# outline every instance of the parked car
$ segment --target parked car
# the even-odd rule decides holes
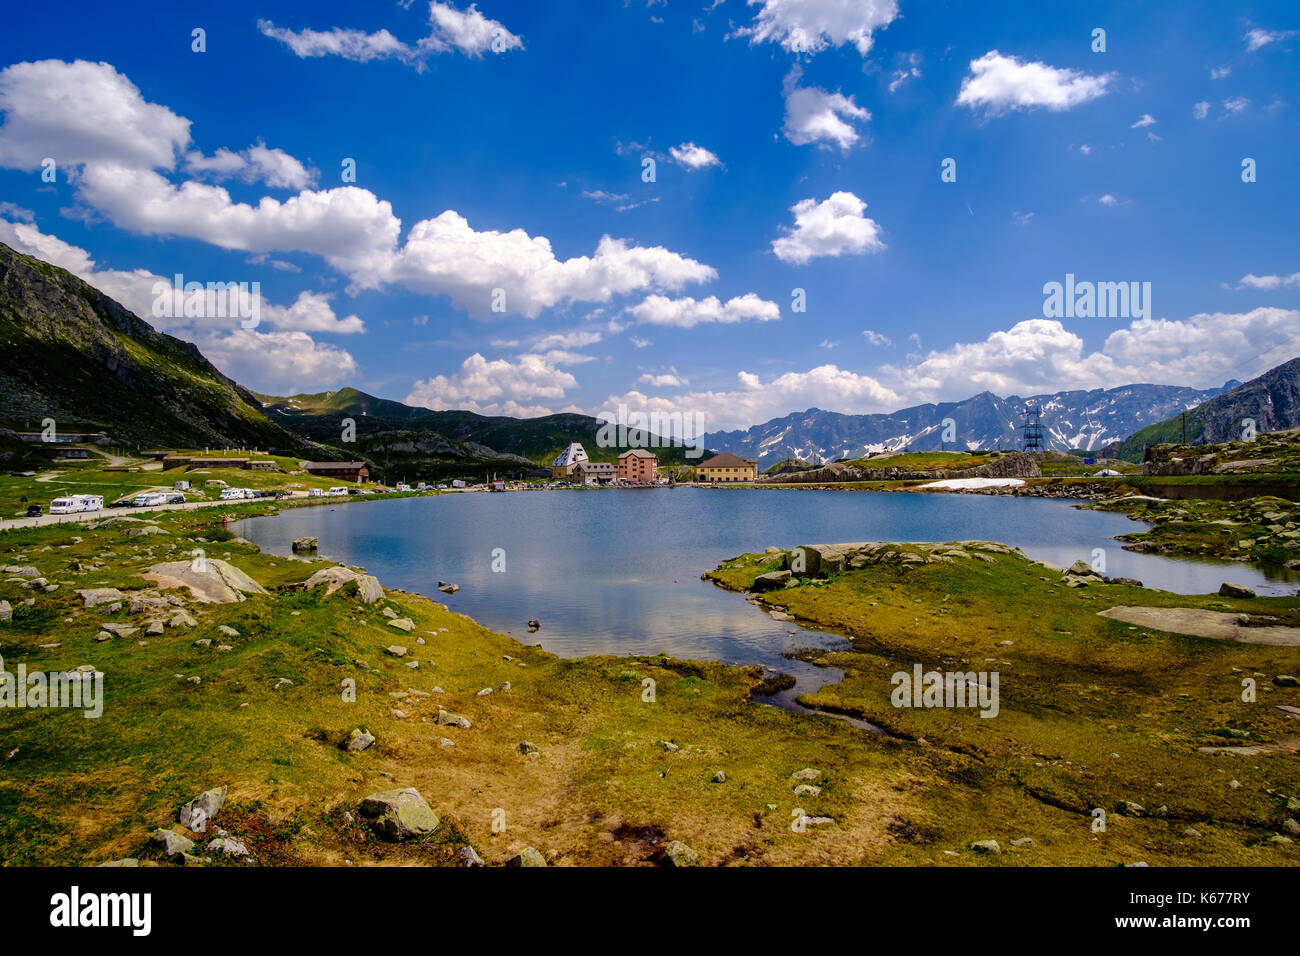
[[[166,496],[166,504],[178,504],[187,502],[184,493],[173,493]]]
[[[27,508],[26,517],[39,517],[43,516],[43,507],[39,504],[32,504]]]

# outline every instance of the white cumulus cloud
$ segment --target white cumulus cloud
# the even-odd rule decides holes
[[[561,400],[568,389],[578,387],[575,377],[541,355],[525,354],[512,361],[508,359],[489,360],[477,352],[465,359],[458,370],[450,375],[439,375],[415,382],[403,402],[436,410],[465,409],[483,414],[534,417],[551,414],[550,407],[530,403],[538,399]]]
[[[871,112],[858,106],[851,97],[838,92],[834,93],[815,87],[799,87],[798,82],[801,72],[797,67],[785,78],[785,115],[783,133],[788,141],[796,145],[807,145],[816,143],[833,144],[845,152],[858,142],[860,134],[853,124],[871,120]]]
[[[723,302],[714,295],[700,300],[689,297],[672,299],[659,295],[648,296],[644,301],[627,309],[640,323],[690,328],[702,323],[716,323],[731,324],[747,320],[770,321],[780,319],[780,309],[775,303],[762,299],[753,292]]]
[[[874,252],[886,248],[880,237],[880,228],[875,221],[863,216],[867,204],[851,192],[838,190],[820,204],[813,198],[802,200],[791,207],[795,222],[793,229],[772,242],[773,251],[784,263],[803,264],[817,257]]]
[[[1041,62],[1025,62],[1014,56],[1003,55],[996,49],[970,62],[968,75],[964,78],[956,102],[972,109],[982,108],[991,116],[1014,110],[1041,107],[1055,111],[1067,110],[1107,94],[1114,74],[1094,75],[1068,69],[1055,68]]]
[[[872,47],[874,31],[888,26],[899,14],[897,0],[748,0],[750,6],[761,6],[751,26],[737,29],[733,36],[749,36],[751,44],[776,43],[790,52],[814,54],[828,48],[851,44],[864,58]]]
[[[722,165],[720,159],[711,151],[692,142],[687,142],[670,148],[669,153],[674,162],[688,169],[693,170]]]

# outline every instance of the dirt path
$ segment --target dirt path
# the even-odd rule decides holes
[[[1279,625],[1247,626],[1241,625],[1241,614],[1186,608],[1118,606],[1097,613],[1101,616],[1152,629],[1218,640],[1228,640],[1241,643],[1280,646],[1300,646],[1300,628]]]

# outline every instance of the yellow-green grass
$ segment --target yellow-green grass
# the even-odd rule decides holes
[[[172,823],[177,807],[208,786],[230,785],[230,804],[215,821],[244,838],[263,862],[446,862],[467,839],[490,861],[500,861],[531,844],[567,863],[647,863],[667,838],[688,841],[707,861],[854,862],[890,843],[883,806],[904,810],[914,802],[906,791],[889,789],[907,776],[885,747],[836,721],[798,716],[745,700],[758,670],[655,659],[566,661],[495,634],[425,598],[391,591],[384,604],[362,608],[352,594],[299,591],[295,585],[324,564],[267,556],[227,538],[222,528],[186,512],[161,519],[169,534],[127,539],[118,525],[13,531],[0,539],[0,560],[33,563],[62,587],[0,628],[6,666],[55,671],[91,662],[107,674],[105,713],[96,720],[71,711],[0,711],[0,736],[10,757],[0,780],[0,858],[9,863],[84,863],[147,853],[147,832]],[[201,626],[97,643],[101,609],[82,610],[72,586],[143,587],[139,571],[154,561],[183,559],[200,546],[210,558],[228,558],[274,592],[236,604],[193,606]],[[361,795],[398,786],[417,786],[446,822],[436,835],[416,846],[393,847],[372,838],[353,818]],[[794,799],[790,774],[810,764],[827,770],[826,793],[815,801]],[[791,832],[789,815],[796,807],[837,817],[840,825],[811,835]],[[380,738],[374,749],[350,755],[336,746],[358,725]],[[472,719],[468,730],[434,725],[438,704]],[[407,646],[422,666],[414,671],[382,650],[391,643]],[[409,635],[387,625],[382,606],[416,622]],[[389,693],[437,686],[446,694],[395,700]],[[31,592],[5,582],[0,593],[15,604]],[[103,557],[105,567],[84,574],[66,567]],[[343,700],[345,679],[357,681],[356,703]],[[493,811],[505,811],[506,831],[493,833]],[[519,753],[524,739],[540,747],[539,759]],[[643,700],[646,677],[656,682],[654,703]],[[240,631],[233,639],[216,630],[223,623]],[[212,638],[211,649],[192,646],[197,638]]]
[[[1209,595],[1191,597],[1120,584],[1067,588],[1057,573],[1017,555],[986,554],[987,561],[971,558],[913,566],[885,562],[770,594],[770,601],[802,620],[852,637],[853,650],[814,656],[845,671],[844,680],[801,698],[802,703],[867,719],[899,736],[971,758],[969,783],[978,783],[988,812],[1003,824],[1018,818],[1023,794],[1069,813],[1068,826],[1030,833],[1052,862],[1101,862],[1096,851],[1138,827],[1147,831],[1130,849],[1148,862],[1299,863],[1292,846],[1267,842],[1287,818],[1286,799],[1300,795],[1300,773],[1295,754],[1300,724],[1273,705],[1300,705],[1300,689],[1273,686],[1271,678],[1300,671],[1300,648],[1237,644],[1140,629],[1096,614],[1117,604],[1203,608],[1274,615],[1286,624],[1300,625],[1300,598],[1230,600]],[[894,707],[892,675],[911,671],[916,662],[926,671],[999,672],[1000,712],[982,719],[976,711]],[[712,574],[728,587],[748,588],[756,574],[773,568],[770,555],[745,555]],[[1256,756],[1209,755],[1198,747],[1277,743],[1285,751]],[[1099,806],[1110,816],[1108,833],[1092,847],[1079,845],[1079,833],[1090,834],[1091,811]],[[1115,814],[1126,800],[1143,806],[1149,816],[1137,819]],[[1256,685],[1256,703],[1242,701],[1245,679]],[[1179,835],[1188,825],[1203,832],[1199,839]]]
[[[828,656],[848,671],[844,681],[809,699],[889,726],[895,737],[874,735],[829,717],[791,713],[748,699],[759,669],[655,658],[560,658],[494,633],[424,597],[391,590],[382,603],[362,607],[350,588],[329,597],[299,586],[322,563],[276,557],[231,539],[212,511],[159,514],[165,534],[128,538],[119,524],[28,529],[0,534],[0,564],[33,564],[61,589],[48,595],[0,580],[0,599],[37,601],[0,628],[5,665],[55,670],[91,663],[107,674],[105,713],[92,721],[70,711],[0,710],[0,860],[13,864],[89,864],[128,855],[147,857],[146,836],[201,790],[228,784],[229,800],[214,822],[245,840],[261,862],[288,864],[450,863],[465,841],[494,863],[532,845],[560,864],[651,863],[666,840],[683,840],[709,864],[818,864],[1295,863],[1293,848],[1265,842],[1280,820],[1279,794],[1300,792],[1293,756],[1197,758],[1198,733],[1239,726],[1273,740],[1286,729],[1268,711],[1297,692],[1261,690],[1256,710],[1240,715],[1232,703],[1236,664],[1271,675],[1297,655],[1294,649],[1240,648],[1135,632],[1091,614],[1105,589],[1134,604],[1160,595],[1129,587],[1060,592],[1039,567],[1012,556],[894,573],[878,567],[779,593],[792,610],[867,639],[854,652]],[[144,588],[140,572],[157,561],[185,559],[196,548],[241,567],[272,593],[231,605],[189,605],[200,626],[96,642],[102,620],[143,621],[80,606],[74,587]],[[888,674],[871,652],[878,645],[928,663],[948,655],[1003,660],[1002,717],[889,709]],[[376,839],[355,813],[362,795],[403,786],[417,786],[444,822],[431,838],[395,846]],[[1170,808],[1167,819],[1112,817],[1105,835],[1090,831],[1089,804],[1123,799]],[[748,586],[763,556],[747,556],[718,574],[734,586]],[[807,766],[823,771],[820,795],[796,797],[791,774]],[[364,753],[347,753],[338,746],[354,726],[369,729],[379,742]],[[1298,620],[1294,600],[1241,603]],[[469,729],[434,724],[439,705],[472,720]],[[795,810],[837,821],[794,833]],[[386,624],[384,606],[415,622],[409,635]],[[972,840],[999,839],[1000,858],[971,852]],[[1197,841],[1178,836],[1189,819],[1206,835]],[[437,687],[445,693],[396,699],[390,694]],[[383,653],[391,643],[410,649],[404,661]],[[348,679],[356,680],[356,702],[343,700]],[[1012,849],[1009,841],[1024,835],[1038,845]],[[523,740],[538,746],[540,758],[521,754]],[[1201,692],[1197,700],[1178,699],[1184,687]]]

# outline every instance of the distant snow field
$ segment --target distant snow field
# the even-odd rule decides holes
[[[925,484],[919,487],[923,488],[946,489],[979,489],[999,487],[1020,487],[1026,483],[1021,479],[1013,478],[985,478],[975,477],[971,478],[945,479]]]

